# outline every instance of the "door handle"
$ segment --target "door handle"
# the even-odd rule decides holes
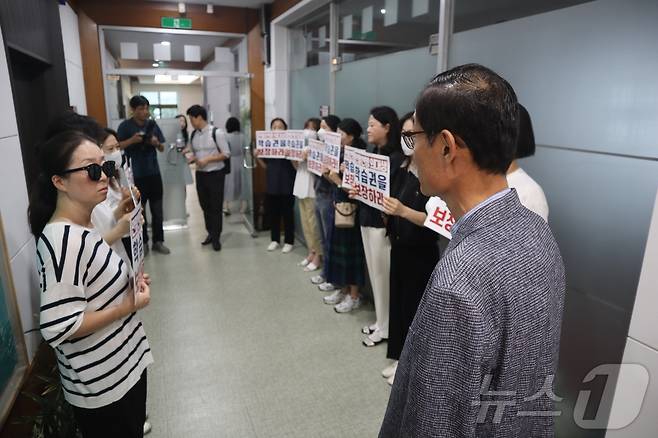
[[[249,145],[244,147],[243,162],[243,167],[246,169],[255,169],[257,166],[257,162],[254,158],[252,149]],[[248,162],[247,159],[248,155],[251,159],[251,166]]]

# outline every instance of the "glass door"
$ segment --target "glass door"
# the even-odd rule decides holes
[[[239,110],[239,117],[245,140],[243,148],[242,179],[242,184],[241,201],[246,205],[246,209],[242,210],[242,218],[245,226],[253,237],[257,237],[254,218],[253,176],[253,170],[257,165],[253,155],[251,129],[251,110],[250,87],[250,78],[238,78]]]

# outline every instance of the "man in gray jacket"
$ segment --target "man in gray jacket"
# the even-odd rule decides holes
[[[493,71],[479,65],[468,64],[437,75],[419,96],[416,107],[414,132],[402,134],[407,145],[414,148],[422,191],[425,195],[442,197],[457,220],[452,229],[452,240],[433,273],[409,331],[397,371],[380,437],[553,437],[554,431],[555,401],[559,400],[552,389],[557,365],[565,285],[564,267],[557,244],[546,222],[521,204],[515,191],[508,188],[505,175],[514,155],[518,128],[517,99],[511,86]]]

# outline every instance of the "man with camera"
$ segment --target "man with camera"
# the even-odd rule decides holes
[[[120,141],[119,145],[129,160],[132,170],[135,184],[140,191],[143,208],[149,203],[151,212],[153,239],[152,249],[162,254],[169,254],[170,250],[164,245],[163,218],[163,184],[158,164],[156,149],[163,153],[165,139],[155,120],[150,119],[149,102],[145,97],[138,95],[132,97],[129,102],[132,112],[132,117],[122,122],[117,130]],[[144,238],[145,250],[148,251],[148,224],[144,222]]]

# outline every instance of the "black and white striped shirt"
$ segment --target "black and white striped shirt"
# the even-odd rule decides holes
[[[81,326],[85,312],[103,310],[109,306],[118,305],[126,294],[133,294],[128,266],[103,240],[95,230],[68,223],[58,222],[47,224],[37,243],[37,264],[39,272],[41,294],[40,329],[45,340],[55,349],[66,400],[73,405],[84,408],[97,408],[108,405],[122,398],[138,381],[143,371],[153,360],[144,329],[136,313],[114,322],[94,333],[77,339],[69,339]]]

